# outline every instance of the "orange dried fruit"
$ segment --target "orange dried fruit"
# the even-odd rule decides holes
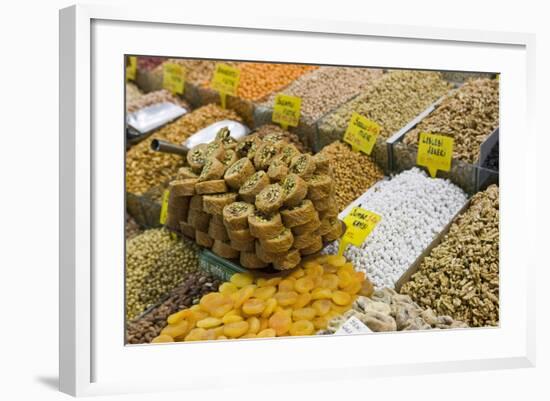
[[[282,291],[275,294],[274,297],[277,301],[278,305],[282,306],[283,307],[293,305],[296,301],[298,297],[298,293],[294,291],[290,290],[291,291]]]
[[[242,311],[248,315],[258,315],[262,313],[265,308],[266,305],[264,301],[260,299],[255,298],[251,298],[244,302],[242,306]]]
[[[290,335],[293,336],[301,336],[310,335],[314,333],[314,326],[312,322],[308,320],[299,320],[293,323],[292,323],[289,329]]]
[[[323,316],[327,315],[330,311],[331,309],[332,303],[330,300],[326,299],[320,299],[322,300],[317,300],[313,302],[312,307],[317,311],[317,315],[319,316]]]
[[[354,295],[358,293],[361,289],[362,287],[362,283],[358,281],[355,281],[343,288],[343,291],[350,294],[350,295]]]
[[[303,308],[304,307],[310,303],[311,299],[311,294],[309,293],[302,293],[304,294],[299,294],[297,299],[295,303],[291,306],[295,309]]]
[[[205,340],[211,341],[212,340],[216,340],[217,336],[215,330],[213,329],[208,329],[204,334],[202,339]]]
[[[282,280],[282,278],[280,277],[276,277],[269,279],[265,282],[265,286],[277,286]]]
[[[269,299],[270,298],[275,294],[277,290],[275,286],[263,286],[265,287],[260,287],[255,289],[253,296],[260,299],[265,300]]]
[[[249,274],[241,273],[237,273],[233,275],[232,275],[230,279],[230,282],[234,284],[236,287],[241,288],[249,285],[253,283],[253,277]]]
[[[286,292],[293,291],[294,289],[295,279],[290,279],[286,278],[288,279],[281,280],[278,285],[278,291],[281,292]]]
[[[249,318],[248,317],[247,321],[249,325],[248,332],[246,333],[256,334],[260,331],[260,327],[261,323],[260,319],[257,317],[253,316]]]
[[[332,291],[330,289],[320,287],[322,288],[316,288],[312,291],[311,295],[313,300],[324,299],[331,299],[332,295]]]
[[[228,337],[229,338],[237,338],[243,335],[248,331],[249,327],[249,326],[248,322],[244,321],[240,321],[238,322],[230,323],[225,325],[224,328],[224,335]]]
[[[269,322],[268,318],[262,318],[264,317],[260,318],[260,333],[263,330],[267,329],[269,326]]]
[[[236,308],[240,308],[248,299],[252,297],[255,291],[256,287],[255,285],[248,285],[244,287],[239,289],[234,295],[234,307]]]
[[[314,287],[314,282],[312,278],[308,276],[297,279],[295,283],[294,288],[298,293],[307,293],[311,291]]]
[[[206,330],[202,328],[195,328],[190,331],[185,338],[185,341],[202,341],[206,334]]]
[[[221,319],[213,317],[208,317],[206,318],[201,320],[196,323],[197,327],[206,329],[210,329],[219,326],[223,323]]]
[[[252,333],[247,333],[240,337],[242,339],[256,338],[256,334]]]
[[[315,329],[320,330],[326,329],[328,322],[327,318],[324,316],[319,316],[321,317],[316,317],[312,322],[315,328]]]
[[[339,270],[337,274],[339,280],[338,284],[339,288],[344,288],[351,284],[354,280],[353,279],[353,275],[348,272],[343,270]]]
[[[288,277],[296,279],[298,279],[302,277],[306,274],[303,268],[298,268],[297,269],[290,273]]]
[[[283,335],[283,334],[287,333],[290,328],[292,321],[290,317],[287,313],[283,312],[277,312],[269,318],[269,327],[275,330],[277,336]]]
[[[161,334],[167,335],[173,338],[180,337],[178,336],[186,335],[191,328],[189,322],[186,320],[182,320],[177,323],[173,325],[169,325],[163,328],[160,333]]]
[[[270,328],[265,328],[267,329],[261,330],[258,334],[257,332],[256,338],[261,338],[276,337],[276,332],[275,330]]]
[[[331,290],[335,290],[338,289],[339,279],[337,275],[335,274],[325,274],[322,276],[321,285],[322,287],[327,288]]]
[[[238,289],[238,287],[234,284],[230,282],[226,282],[222,284],[221,284],[219,288],[219,291],[220,293],[228,295],[233,293],[237,291]]]
[[[163,343],[174,342],[174,340],[171,336],[164,334],[160,334],[160,335],[152,339],[151,343]]]
[[[342,306],[350,304],[352,299],[351,295],[347,292],[343,291],[335,291],[332,295],[332,302],[333,302],[337,305]]]
[[[371,297],[373,295],[374,291],[374,287],[371,281],[367,279],[365,279],[365,280],[362,284],[361,288],[359,292],[359,295],[367,297]]]
[[[266,303],[265,307],[261,315],[262,318],[269,318],[274,312],[277,306],[277,301],[275,298],[271,298],[266,301]]]
[[[337,267],[343,266],[346,262],[346,258],[344,256],[332,255],[328,255],[326,259],[326,263],[330,264]]]
[[[238,315],[230,315],[226,314],[222,319],[222,321],[225,325],[226,324],[237,322],[244,320],[242,316]]]
[[[176,324],[185,318],[190,316],[193,312],[189,309],[184,309],[179,311],[168,316],[167,321],[168,324]]]
[[[294,321],[305,320],[313,320],[315,317],[317,312],[315,308],[311,307],[304,307],[306,308],[295,309],[292,313],[292,317]]]

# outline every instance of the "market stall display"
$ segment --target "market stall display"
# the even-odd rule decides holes
[[[499,321],[499,188],[494,184],[486,190],[473,196],[468,209],[458,217],[443,240],[423,261],[417,273],[412,276],[411,280],[403,285],[401,292],[408,295],[422,307],[429,307],[438,313],[452,316],[474,327],[485,326],[497,326]]]
[[[172,103],[182,107],[189,111],[191,110],[189,103],[182,99],[172,94],[166,90],[162,89],[161,90],[150,92],[137,98],[133,100],[127,100],[126,105],[127,112],[130,113],[137,111],[141,109],[155,104],[167,102],[168,103]]]
[[[178,311],[167,318],[167,323],[158,336],[153,339],[152,343],[183,341],[219,340],[226,339],[313,335],[316,330],[324,329],[331,318],[349,310],[358,294],[369,292],[371,288],[365,280],[364,274],[355,272],[352,265],[343,257],[333,256],[323,256],[309,260],[287,277],[265,278],[255,278],[250,275],[237,273],[219,287],[219,292],[212,292],[202,297],[198,305]]]

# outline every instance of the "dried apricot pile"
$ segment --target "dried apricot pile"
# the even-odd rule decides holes
[[[342,256],[324,255],[306,261],[285,277],[265,278],[255,278],[248,274],[237,273],[219,287],[219,291],[204,295],[198,304],[170,315],[167,319],[167,324],[158,336],[152,340],[153,343],[187,341],[203,341],[208,340],[312,335],[319,330],[325,329],[329,320],[348,311],[358,295],[371,296],[373,288],[363,272],[355,272],[353,265]]]

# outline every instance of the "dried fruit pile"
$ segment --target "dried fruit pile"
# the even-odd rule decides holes
[[[218,292],[211,293],[202,297],[199,304],[170,315],[167,320],[167,325],[152,342],[196,341],[230,339],[313,335],[315,331],[324,329],[330,319],[345,312],[350,309],[358,294],[372,295],[372,285],[365,279],[364,274],[355,272],[352,265],[346,262],[345,257],[331,256],[323,256],[308,261],[285,278],[259,278],[254,280],[252,276],[238,273],[232,276],[230,281],[221,285]]]
[[[159,305],[144,315],[127,324],[126,333],[127,344],[137,344],[148,343],[159,334],[166,324],[166,320],[168,316],[182,309],[190,307],[194,304],[197,304],[202,296],[217,290],[221,282],[217,279],[201,271],[196,271],[186,275],[181,285],[169,293],[168,298]]]
[[[352,151],[350,146],[340,141],[336,141],[322,149],[321,153],[331,159],[330,164],[332,168],[335,185],[335,197],[338,207],[339,212],[343,211],[352,201],[356,199],[377,182],[383,178],[383,172],[379,166],[373,161],[371,157],[360,152]]]
[[[143,95],[133,100],[126,100],[126,106],[127,112],[131,113],[141,109],[145,107],[160,103],[166,102],[173,103],[182,107],[189,111],[192,110],[191,109],[188,103],[182,99],[173,95],[166,90],[162,89],[157,91],[151,92],[145,95]]]
[[[275,269],[282,270],[292,269],[298,265],[303,255],[309,255],[320,251],[324,242],[331,241],[341,236],[342,226],[336,217],[338,212],[334,197],[334,187],[329,159],[321,155],[302,154],[279,133],[272,133],[260,139],[257,134],[248,135],[237,142],[222,128],[213,142],[196,146],[187,153],[187,166],[180,169],[178,178],[170,183],[167,226],[195,240],[201,246],[212,249],[219,256],[230,259],[239,259],[242,266],[251,269],[265,268],[271,263]]]
[[[174,239],[166,229],[150,229],[133,238],[126,241],[126,320],[132,320],[149,307],[157,303],[167,293],[181,283],[187,274],[198,269],[198,247],[193,243],[187,240]]]
[[[417,273],[402,287],[401,292],[410,295],[421,307],[430,307],[440,314],[449,315],[474,327],[498,325],[499,319],[499,188],[493,184],[488,189],[473,196],[468,210],[458,217],[443,240],[423,261]]]
[[[375,293],[369,298],[360,295],[353,305],[353,308],[344,314],[334,318],[329,322],[326,330],[322,330],[319,334],[334,334],[350,317],[355,317],[365,324],[369,329],[375,332],[421,330],[436,328],[438,329],[461,328],[469,327],[464,323],[456,320],[449,316],[437,316],[431,308],[423,309],[417,304],[407,295],[401,295],[389,288],[385,288],[374,292]]]
[[[170,179],[176,176],[178,169],[183,166],[184,160],[181,156],[156,152],[150,149],[151,140],[158,139],[179,144],[197,131],[218,121],[227,119],[241,121],[240,117],[234,111],[222,109],[218,106],[211,104],[197,109],[160,129],[147,139],[137,144],[126,152],[126,190],[131,193],[140,195]]]
[[[417,144],[420,132],[431,132],[446,135],[454,138],[453,157],[471,163],[478,162],[480,146],[483,142],[499,125],[499,81],[492,79],[477,79],[468,81],[464,85],[444,99],[431,114],[424,119],[412,130],[405,135],[404,142],[408,144]]]
[[[386,139],[402,128],[410,121],[434,102],[450,90],[450,84],[443,80],[439,72],[407,71],[403,70],[391,72],[372,82],[363,93],[334,111],[321,120],[319,124],[320,131],[324,137],[320,139],[326,144],[341,138],[354,111],[379,124],[381,128],[380,137]]]

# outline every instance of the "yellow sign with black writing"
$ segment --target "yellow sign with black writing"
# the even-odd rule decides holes
[[[239,84],[240,78],[240,70],[223,63],[218,63],[216,65],[212,81],[211,82],[211,87],[216,90],[220,93],[221,103],[222,108],[226,108],[226,96],[229,95],[235,96],[237,93],[237,89]]]
[[[374,212],[366,210],[360,207],[354,207],[348,215],[344,218],[344,222],[346,225],[346,231],[341,239],[338,255],[342,255],[349,244],[356,246],[361,246],[365,240],[375,228],[377,224],[381,221],[382,217]]]
[[[370,156],[376,141],[381,129],[377,123],[355,112],[353,112],[349,123],[343,138],[344,141],[351,145],[353,150],[362,152]]]
[[[128,61],[126,65],[126,80],[134,80],[136,79],[137,65],[137,57],[135,56],[128,56]]]
[[[168,213],[168,209],[169,193],[170,193],[169,189],[166,189],[163,193],[162,200],[160,216],[160,220],[159,221],[161,225],[162,225],[166,224]]]
[[[301,97],[290,96],[282,94],[277,94],[275,98],[272,117],[272,121],[281,125],[285,130],[290,126],[295,127],[299,124],[301,112]]]
[[[163,63],[163,88],[175,94],[180,94],[180,95],[184,93],[186,73],[186,68],[181,65],[174,63]]]
[[[451,168],[454,140],[455,139],[444,135],[421,132],[418,145],[417,164],[427,168],[431,177],[435,177],[438,170],[449,172]]]

